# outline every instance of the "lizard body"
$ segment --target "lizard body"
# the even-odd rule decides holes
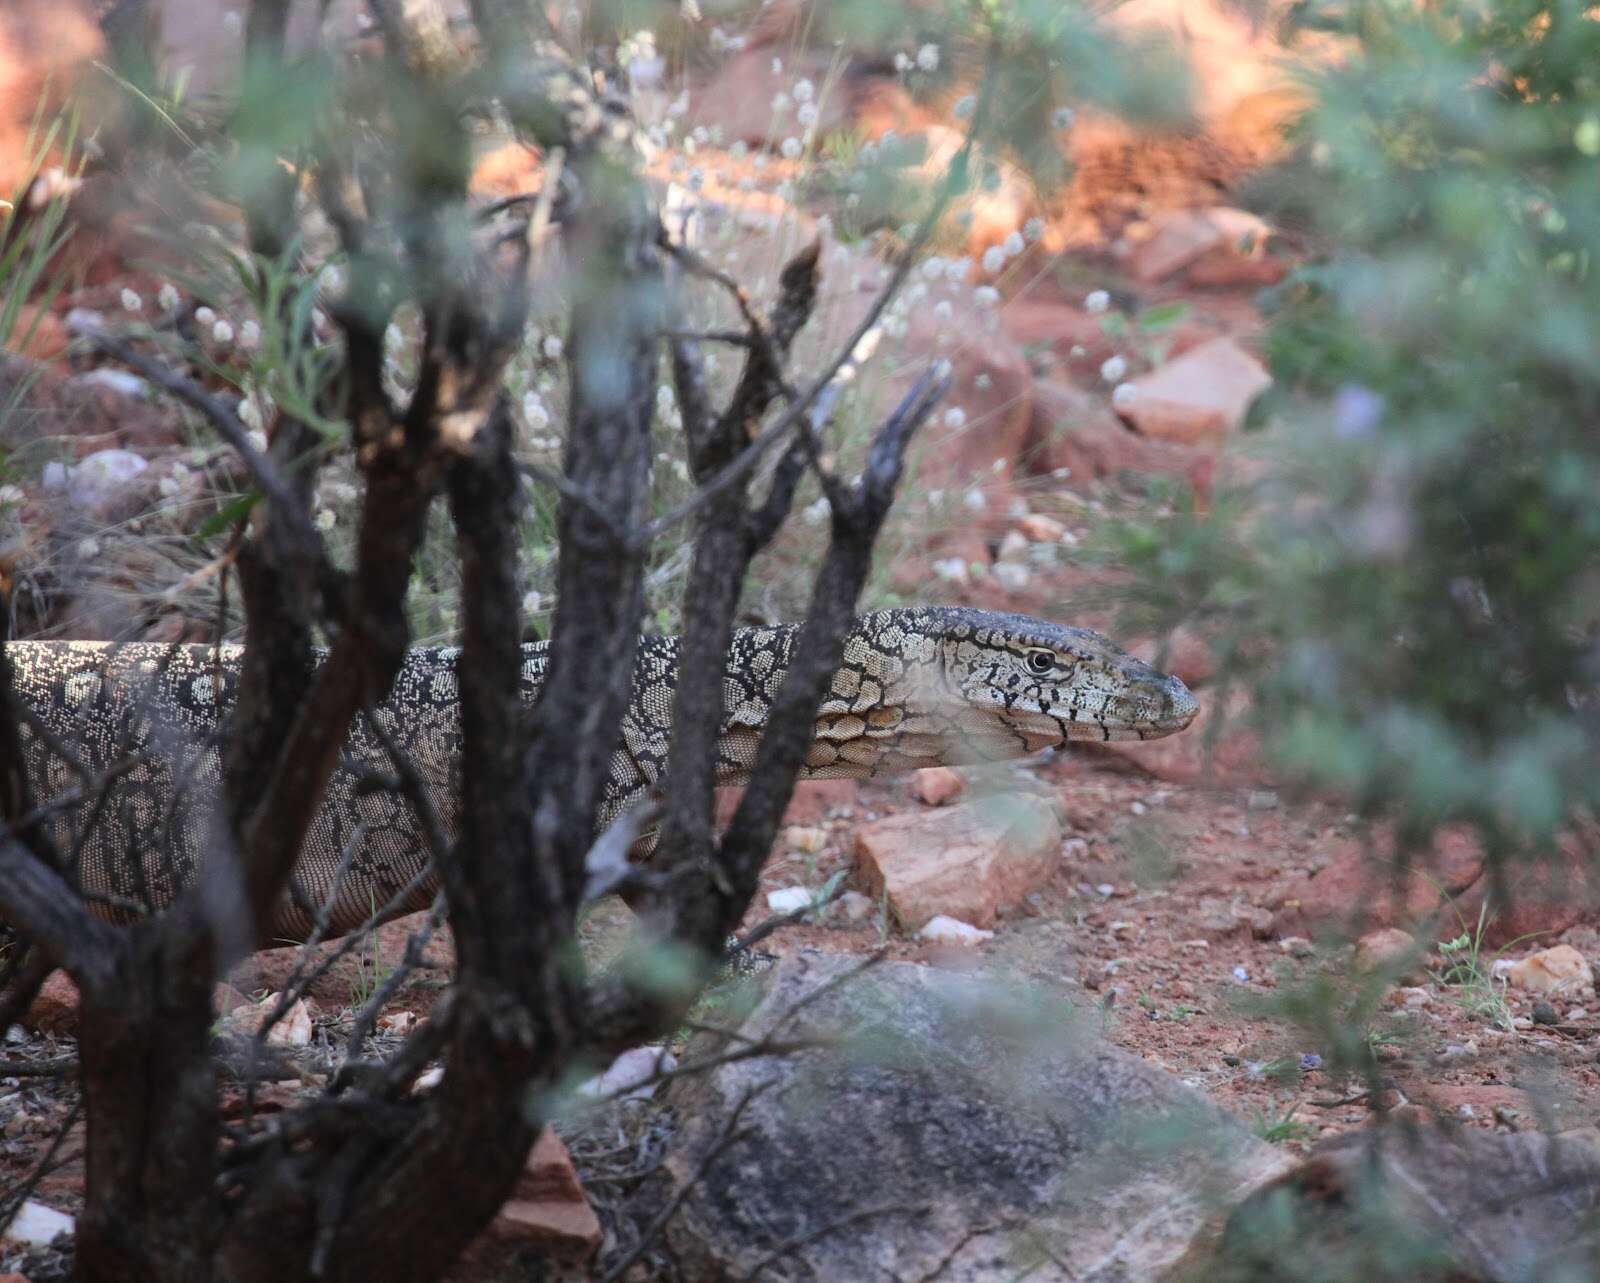
[[[818,717],[801,778],[857,778],[918,768],[1012,758],[1075,739],[1155,738],[1182,730],[1198,709],[1184,684],[1149,668],[1097,634],[1019,616],[959,608],[919,608],[860,615]],[[236,690],[241,647],[14,641],[8,648],[26,717],[21,732],[34,801],[48,807],[82,782],[51,745],[63,746],[91,771],[116,774],[102,802],[58,808],[50,821],[62,851],[76,852],[79,881],[97,910],[113,918],[163,906],[191,881],[210,835],[220,791],[220,737]],[[387,743],[398,745],[414,765],[449,837],[454,836],[461,737],[455,647],[412,649],[386,701],[354,726],[272,930],[279,940],[304,939],[337,881],[340,887],[329,923],[332,935],[350,931],[384,905],[395,915],[427,906],[438,887],[412,807],[399,793],[370,783],[396,773]],[[602,825],[661,786],[671,738],[677,638],[648,635],[640,640],[629,701],[600,819]],[[799,629],[778,625],[738,630],[728,656],[717,768],[718,784],[744,783]],[[525,646],[521,696],[536,699],[548,661],[544,644]],[[336,874],[347,851],[351,861],[342,882]]]

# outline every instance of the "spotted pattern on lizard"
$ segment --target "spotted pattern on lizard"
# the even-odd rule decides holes
[[[882,611],[858,617],[817,719],[801,778],[858,778],[925,767],[1008,759],[1073,740],[1150,739],[1182,730],[1198,709],[1184,684],[1151,669],[1095,633],[1020,616],[954,607]],[[162,907],[192,880],[217,826],[221,736],[237,685],[241,648],[74,642],[14,642],[9,645],[19,696],[31,716],[21,730],[31,785],[41,805],[65,797],[80,779],[48,744],[63,745],[91,770],[103,772],[133,752],[139,760],[117,777],[102,804],[61,809],[51,820],[55,839],[78,856],[81,883],[100,913],[125,917],[137,906]],[[461,738],[456,647],[409,651],[388,700],[354,727],[272,928],[275,939],[304,939],[337,881],[330,932],[348,932],[404,890],[394,914],[427,906],[438,888],[410,803],[370,781],[394,774],[385,735],[411,758],[448,834],[455,836]],[[627,710],[599,821],[602,825],[661,787],[671,738],[678,639],[651,635],[640,640]],[[744,783],[799,631],[794,625],[739,629],[727,657],[717,771],[719,784]],[[531,703],[545,677],[546,646],[526,646],[521,695]],[[336,875],[342,856],[353,845],[350,868],[341,882]]]

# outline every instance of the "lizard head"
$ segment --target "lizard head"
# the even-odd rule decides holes
[[[1181,680],[1158,672],[1097,633],[1019,615],[961,608],[921,611],[935,644],[922,663],[908,666],[935,675],[919,683],[922,710],[969,744],[969,751],[981,759],[1013,757],[1072,740],[1106,741],[1160,738],[1185,729],[1199,712],[1196,700]]]

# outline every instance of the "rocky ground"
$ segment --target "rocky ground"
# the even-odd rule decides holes
[[[1203,642],[1128,637],[1192,683],[1206,708],[1201,724],[1172,742],[1069,750],[1002,769],[802,786],[746,927],[831,893],[833,900],[759,946],[777,959],[871,956],[1058,987],[1111,1045],[1182,1081],[1289,1157],[1396,1116],[1447,1119],[1487,1132],[1559,1131],[1600,1123],[1599,921],[1576,864],[1538,872],[1514,912],[1480,916],[1488,881],[1473,850],[1448,834],[1422,874],[1397,872],[1335,801],[1289,797],[1237,722]],[[1213,61],[1206,131],[1183,140],[1142,140],[1104,121],[1072,134],[1078,180],[1053,204],[1002,187],[968,212],[966,240],[945,245],[908,306],[885,322],[894,357],[883,391],[933,353],[953,361],[957,392],[925,445],[875,593],[1021,610],[1109,629],[1104,573],[1085,568],[1074,553],[1110,515],[1146,505],[1152,477],[1177,480],[1205,507],[1220,471],[1247,466],[1234,449],[1240,419],[1268,376],[1251,349],[1262,328],[1258,291],[1280,280],[1306,249],[1224,191],[1267,154],[1277,92],[1265,79],[1221,84],[1267,59],[1255,34],[1229,31],[1206,5],[1195,53]],[[142,263],[143,241],[97,198],[114,180],[92,177],[79,196],[74,276],[25,345],[0,363],[0,388],[34,373],[33,409],[1,493],[24,621],[56,636],[127,635],[204,641],[214,635],[215,568],[189,541],[231,481],[229,462],[141,380],[73,344],[74,316],[182,326],[224,363],[247,348],[243,321],[224,332]],[[517,1194],[458,1278],[514,1277],[506,1261],[526,1247],[616,1267],[642,1229],[627,1196],[647,1188],[673,1137],[673,1111],[647,1087],[542,1139]],[[773,49],[758,37],[699,98],[725,146],[698,148],[708,237],[730,225],[729,263],[767,261],[827,230],[821,202],[795,204],[779,157],[759,174],[736,137],[766,138],[768,119],[741,122],[730,106],[774,94]],[[49,1067],[72,1056],[73,994],[58,976],[24,1024],[5,1032],[5,1057],[46,1071],[0,1079],[0,1179],[6,1187],[42,1168],[34,1199],[69,1215],[82,1197],[82,1127],[71,1090]],[[282,1014],[267,1043],[283,1059],[279,1081],[228,1096],[231,1117],[282,1108],[324,1085],[343,1057],[359,1008],[400,961],[412,919],[355,948]],[[236,1055],[273,1007],[296,962],[291,950],[252,959],[219,997],[224,1050]],[[449,933],[442,929],[378,1018],[368,1050],[383,1053],[427,1014],[449,975]],[[870,245],[830,242],[819,341],[845,331],[881,264]],[[921,129],[936,153],[942,122],[886,83],[837,106],[874,134]],[[40,1283],[61,1276],[61,1257],[46,1248],[54,1224],[39,1220],[0,1246],[0,1266]],[[518,190],[537,173],[537,158],[513,152],[486,157],[478,185],[485,194]],[[626,909],[605,903],[584,926],[598,957],[627,925]],[[1339,1056],[1371,1047],[1383,1075],[1375,1085],[1341,1074]],[[654,1073],[653,1055],[613,1067],[606,1094]],[[808,53],[785,48],[784,86],[803,73]],[[770,572],[807,560],[804,542],[779,550]],[[655,170],[664,186],[685,176],[666,156]],[[648,1278],[659,1260],[644,1251],[630,1277]],[[1160,325],[1109,325],[1157,314]]]

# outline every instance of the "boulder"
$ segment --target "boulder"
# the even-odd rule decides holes
[[[1211,285],[1268,284],[1282,277],[1287,268],[1281,261],[1268,259],[1264,252],[1273,229],[1256,215],[1226,206],[1206,209],[1174,209],[1161,212],[1153,221],[1150,235],[1135,247],[1129,257],[1129,269],[1137,279],[1149,285],[1186,269],[1190,283]]]
[[[1363,972],[1392,971],[1397,979],[1416,984],[1421,975],[1417,965],[1420,960],[1418,943],[1409,933],[1398,928],[1390,927],[1367,933],[1357,941],[1354,960],[1356,968]]]
[[[1600,1206],[1600,1153],[1590,1131],[1552,1135],[1538,1132],[1496,1133],[1480,1129],[1429,1125],[1383,1127],[1339,1137],[1291,1172],[1252,1195],[1229,1216],[1220,1254],[1179,1277],[1239,1283],[1298,1283],[1302,1280],[1360,1278],[1372,1283],[1501,1283],[1594,1278],[1600,1265],[1600,1238],[1594,1229]]]
[[[1272,379],[1260,361],[1231,338],[1221,337],[1202,343],[1157,369],[1132,381],[1135,393],[1118,411],[1138,431],[1148,436],[1190,445],[1215,444],[1240,425],[1252,400],[1270,385]]]
[[[737,1030],[742,1038],[759,1039],[781,1026],[783,1038],[813,1036],[839,1045],[794,1056],[745,1059],[676,1081],[669,1094],[682,1125],[666,1159],[672,1194],[684,1198],[666,1233],[684,1277],[721,1281],[758,1275],[771,1283],[802,1279],[937,1278],[943,1283],[1057,1283],[1155,1279],[1222,1221],[1221,1209],[1286,1168],[1287,1159],[1237,1126],[1201,1095],[1152,1065],[1102,1042],[1055,991],[1024,992],[983,978],[894,961],[850,980],[856,959],[803,952],[784,960],[770,975],[765,996]],[[715,1054],[720,1043],[702,1034],[689,1055]]]
[[[1014,794],[950,807],[935,813],[918,811],[891,816],[857,829],[854,848],[864,891],[875,898],[886,893],[889,906],[905,930],[917,930],[942,914],[981,928],[992,927],[1000,912],[1017,904],[1044,883],[1058,863],[1062,830],[1048,801],[1028,794]]]

